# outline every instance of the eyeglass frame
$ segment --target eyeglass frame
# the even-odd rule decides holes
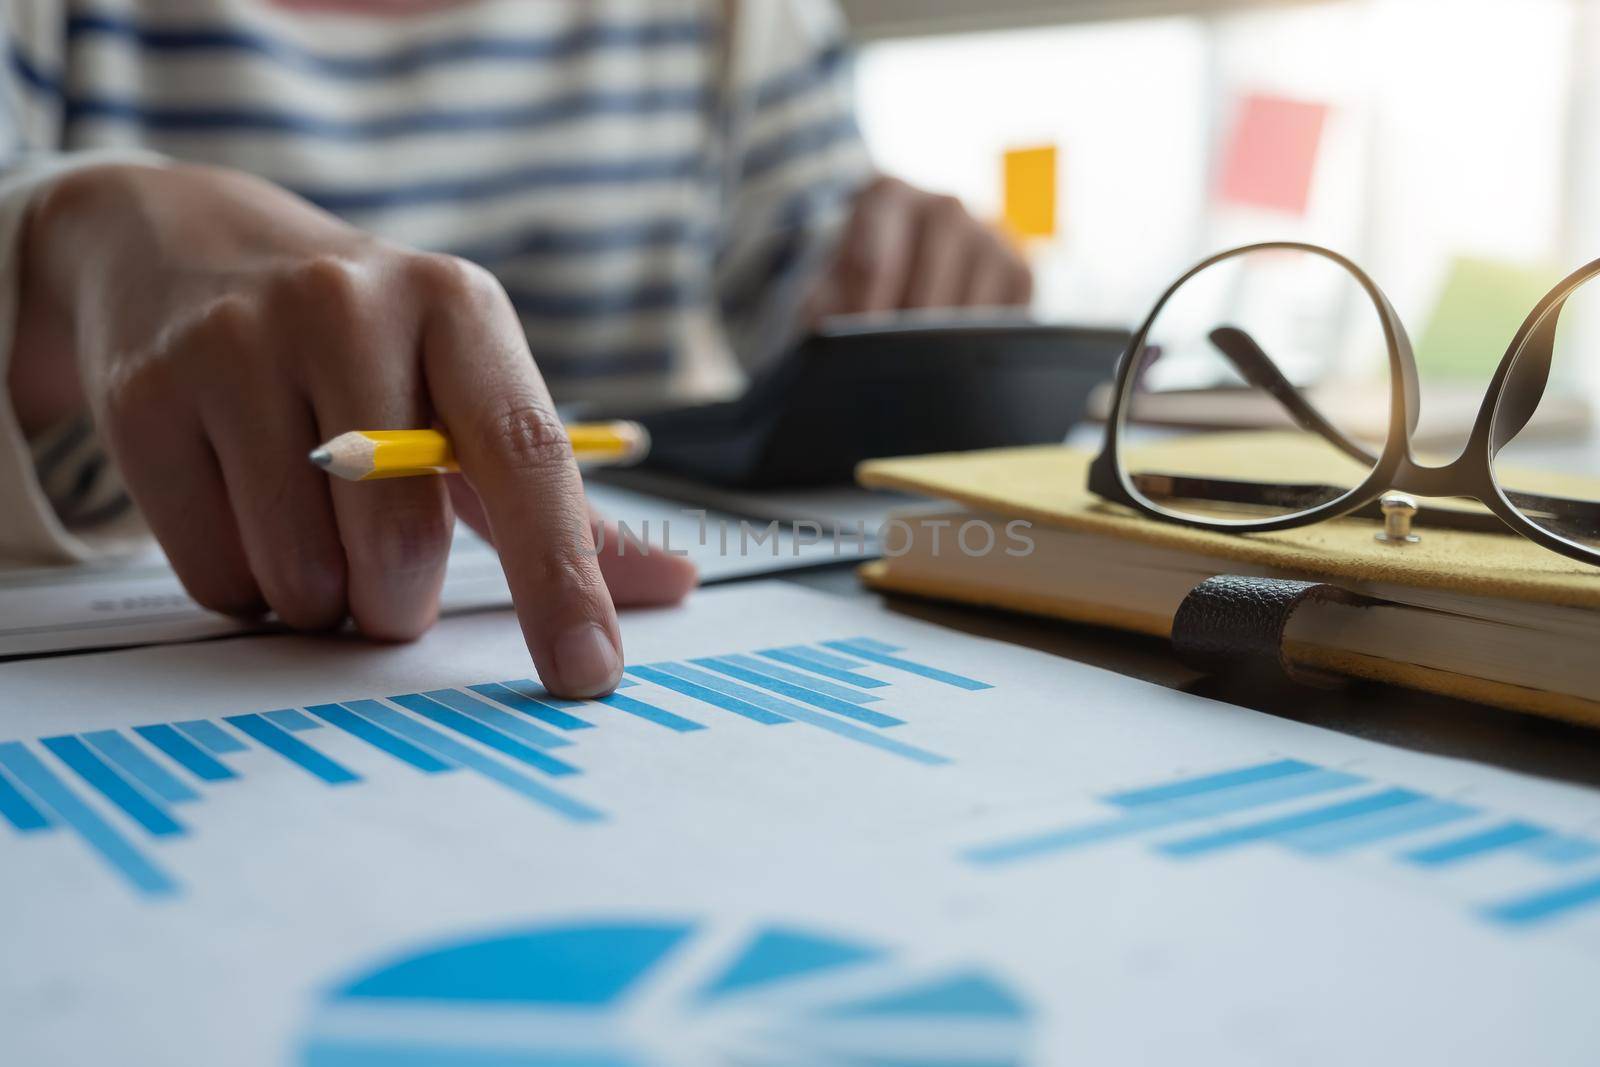
[[[1299,528],[1349,514],[1375,504],[1384,494],[1396,491],[1427,497],[1469,497],[1484,505],[1502,523],[1542,547],[1580,561],[1600,566],[1600,549],[1585,546],[1537,525],[1518,510],[1494,475],[1494,458],[1525,426],[1537,408],[1548,382],[1556,327],[1561,309],[1576,290],[1600,275],[1600,260],[1592,261],[1564,278],[1535,305],[1515,334],[1499,364],[1481,404],[1464,451],[1450,463],[1436,467],[1424,466],[1416,456],[1412,444],[1420,412],[1420,389],[1413,346],[1396,310],[1372,278],[1344,255],[1311,243],[1274,241],[1241,246],[1212,255],[1190,269],[1166,289],[1133,337],[1118,365],[1104,441],[1088,472],[1088,489],[1097,496],[1155,518],[1194,528],[1237,533],[1263,533]],[[1266,519],[1208,519],[1167,509],[1140,494],[1120,456],[1123,414],[1130,405],[1149,335],[1167,304],[1192,278],[1220,263],[1257,252],[1301,252],[1319,256],[1343,268],[1357,281],[1376,309],[1387,346],[1390,371],[1390,418],[1385,444],[1365,480],[1341,496],[1293,514]],[[1351,443],[1327,423],[1241,330],[1244,350],[1224,353],[1238,370],[1241,354],[1266,360],[1241,371],[1249,383],[1253,374],[1276,376],[1260,382],[1303,428],[1315,430],[1345,452]],[[1537,333],[1539,343],[1548,345],[1538,369],[1513,376],[1513,370]],[[1508,432],[1496,433],[1497,416],[1508,399],[1513,405]],[[1547,499],[1600,515],[1600,504]]]

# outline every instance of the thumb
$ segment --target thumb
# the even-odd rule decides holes
[[[642,546],[621,536],[615,524],[603,520],[591,506],[590,517],[600,570],[615,604],[619,608],[669,605],[682,601],[698,583],[698,570],[691,561],[653,545]]]

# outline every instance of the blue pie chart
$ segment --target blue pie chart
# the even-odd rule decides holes
[[[314,1009],[300,1053],[301,1067],[800,1067],[1017,1067],[1030,1061],[1031,1011],[1009,988],[973,966],[914,966],[887,948],[795,927],[769,924],[727,933],[694,922],[628,922],[535,926],[427,946],[387,960],[331,990]]]

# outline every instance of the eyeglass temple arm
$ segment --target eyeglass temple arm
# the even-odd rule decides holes
[[[1343,495],[1340,487],[1315,483],[1277,484],[1142,471],[1131,477],[1141,493],[1150,498],[1173,498],[1282,509],[1288,511],[1308,509]],[[1600,536],[1600,502],[1506,490],[1506,496],[1518,510],[1531,517],[1541,516],[1559,523],[1564,532],[1586,537]],[[1422,521],[1433,527],[1485,532],[1503,532],[1505,522],[1487,510],[1430,509]],[[1354,517],[1382,519],[1380,503],[1373,501],[1349,513]]]
[[[1370,464],[1377,462],[1374,456],[1340,432],[1293,386],[1249,334],[1233,326],[1222,326],[1209,335],[1212,342],[1247,383],[1272,395],[1301,428],[1318,434],[1357,461]],[[1562,305],[1558,303],[1529,336],[1504,385],[1494,423],[1493,449],[1496,453],[1523,430],[1535,414],[1547,388],[1553,360],[1554,341]]]
[[[1286,411],[1301,428],[1319,435],[1357,462],[1375,467],[1378,458],[1338,430],[1285,377],[1274,362],[1246,332],[1234,326],[1221,326],[1209,333],[1209,339],[1247,383],[1271,395]]]

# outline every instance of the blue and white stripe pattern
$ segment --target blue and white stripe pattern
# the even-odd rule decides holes
[[[403,243],[472,257],[499,275],[522,314],[535,355],[559,398],[664,387],[689,341],[713,318],[747,363],[788,335],[798,292],[869,168],[852,117],[841,25],[828,0],[465,0],[427,4],[314,3],[304,0],[21,0],[5,4],[0,79],[0,168],[25,169],[40,157],[97,149],[150,149],[170,157],[242,169],[275,181],[362,228]]]

